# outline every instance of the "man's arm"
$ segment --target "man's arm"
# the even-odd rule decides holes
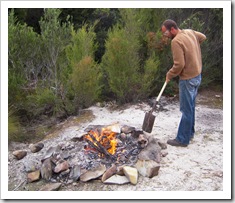
[[[195,31],[194,32],[196,36],[199,41],[200,44],[207,39],[206,38],[206,37],[203,33]]]
[[[168,72],[166,76],[166,80],[169,82],[172,78],[177,76],[181,73],[183,68],[184,68],[185,64],[184,53],[182,48],[179,43],[180,42],[174,41],[172,41],[171,48],[172,49],[173,61],[174,63],[172,67]]]

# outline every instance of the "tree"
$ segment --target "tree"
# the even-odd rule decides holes
[[[33,29],[25,24],[20,24],[22,23],[17,22],[17,18],[14,17],[14,10],[12,10],[9,15],[8,30],[8,56],[9,66],[8,70],[9,74],[8,73],[9,79],[8,83],[9,91],[9,102],[13,103],[17,101],[22,101],[24,98],[24,96],[21,97],[22,93],[27,90],[28,86],[31,85],[37,81],[39,73],[42,67],[41,63],[40,52],[40,42],[39,35],[33,31]]]
[[[67,22],[61,24],[61,20],[59,18],[61,11],[60,9],[45,9],[45,12],[43,18],[39,21],[41,32],[41,38],[43,46],[43,50],[42,54],[44,59],[44,66],[46,69],[45,74],[47,74],[46,77],[47,80],[50,84],[55,90],[55,94],[57,94],[59,90],[59,84],[60,71],[64,68],[62,64],[58,63],[61,62],[60,57],[64,58],[65,59],[66,58],[62,56],[65,54],[65,48],[69,43],[71,35],[70,34],[71,29],[71,25],[67,17]]]
[[[152,77],[157,69],[158,66],[158,62],[152,58],[147,61],[144,67],[140,67],[139,51],[141,47],[140,41],[139,41],[141,30],[140,24],[138,19],[137,10],[133,9],[120,9],[120,13],[122,17],[122,25],[116,25],[113,29],[109,31],[108,36],[106,43],[106,51],[102,59],[102,65],[104,72],[103,76],[107,76],[106,79],[111,90],[115,96],[119,103],[124,103],[133,101],[137,101],[139,99],[148,97],[151,90],[152,83],[153,79]]]
[[[94,59],[96,48],[97,50],[97,45],[95,42],[96,35],[94,31],[94,27],[89,27],[85,25],[81,28],[76,31],[72,28],[72,36],[71,43],[66,48],[66,54],[69,64],[70,69],[70,73],[68,76],[67,88],[71,87],[69,94],[73,101],[73,106],[76,112],[81,108],[87,107],[91,105],[98,98],[99,90],[99,68],[97,64]]]

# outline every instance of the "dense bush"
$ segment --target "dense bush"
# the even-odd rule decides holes
[[[78,112],[79,108],[89,107],[93,102],[97,100],[99,93],[99,68],[97,64],[94,59],[94,55],[97,48],[95,41],[96,36],[94,32],[94,27],[88,27],[85,25],[81,28],[76,31],[72,29],[72,37],[70,45],[67,46],[66,51],[66,55],[69,62],[69,68],[70,72],[68,75],[68,79],[67,83],[68,94],[71,99],[75,112]]]

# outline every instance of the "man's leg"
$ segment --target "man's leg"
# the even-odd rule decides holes
[[[199,86],[201,81],[201,75],[189,80],[180,80],[179,83],[179,90],[180,106],[180,110],[182,113],[181,121],[180,122],[176,139],[172,140],[168,140],[168,144],[175,146],[186,146],[188,145],[190,140],[194,134],[195,114],[195,102],[198,89]]]

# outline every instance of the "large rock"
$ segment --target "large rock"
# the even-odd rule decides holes
[[[106,167],[104,165],[100,164],[99,166],[93,169],[86,172],[80,176],[80,180],[84,182],[86,182],[90,180],[95,179],[101,176],[106,171]]]
[[[39,169],[39,167],[40,169],[42,164],[40,160],[36,159],[34,158],[36,157],[33,157],[29,159],[22,164],[24,164],[24,168],[27,173],[33,172]]]
[[[79,178],[81,174],[81,167],[78,165],[74,165],[71,170],[69,178],[73,180],[73,181],[77,181]]]
[[[42,162],[46,159],[50,158],[53,154],[58,153],[60,152],[61,146],[58,145],[54,147],[51,147],[47,150],[45,154],[41,160]]]
[[[40,179],[40,170],[38,170],[27,174],[27,180],[28,182],[32,182],[36,181]]]
[[[121,132],[127,134],[132,132],[135,131],[135,127],[127,126],[128,125],[123,125],[121,128]]]
[[[114,124],[107,126],[106,129],[116,133],[120,133],[121,132],[121,128],[119,123],[114,123]]]
[[[32,153],[35,153],[40,151],[44,146],[44,144],[40,142],[35,144],[30,144],[29,147]]]
[[[40,170],[42,178],[46,180],[50,180],[52,176],[52,163],[50,158],[46,158],[48,159],[44,160]]]
[[[135,166],[140,174],[145,177],[147,177],[151,178],[158,175],[158,172],[160,168],[160,164],[152,160],[138,160],[136,164],[135,165]]]
[[[125,175],[131,183],[132,184],[136,185],[138,180],[138,173],[137,169],[129,166],[124,166],[123,169]]]
[[[130,182],[126,176],[121,176],[116,174],[116,175],[111,176],[111,177],[104,181],[105,184],[116,184],[120,185],[125,184]]]
[[[54,170],[55,173],[59,173],[63,171],[66,171],[69,167],[69,165],[67,161],[63,161],[62,163],[58,163],[54,169]]]
[[[27,151],[21,150],[17,150],[13,152],[14,157],[15,157],[19,160],[23,158],[27,155]]]
[[[151,137],[148,138],[149,141],[147,146],[142,150],[138,156],[138,159],[143,160],[152,160],[158,163],[160,163],[161,159],[161,148],[158,143],[158,139],[153,138]]]
[[[62,183],[51,183],[53,184],[48,184],[44,186],[44,187],[39,190],[41,191],[55,191],[59,190],[60,186],[61,188]]]
[[[116,174],[117,170],[117,166],[115,165],[112,166],[108,169],[107,170],[103,175],[101,181],[102,179],[102,183],[103,182],[115,174]]]

